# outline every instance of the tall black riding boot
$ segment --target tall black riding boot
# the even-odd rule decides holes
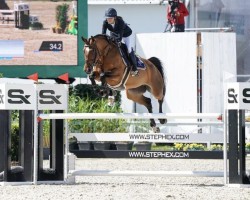
[[[135,55],[133,49],[129,54],[131,62],[132,66],[131,64],[132,69],[131,74],[133,76],[137,76],[139,72],[138,73],[137,67],[137,63]]]

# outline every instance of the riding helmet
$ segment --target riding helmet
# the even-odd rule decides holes
[[[117,15],[117,11],[113,8],[108,8],[110,9],[106,10],[105,15],[106,18],[110,18],[118,16]]]

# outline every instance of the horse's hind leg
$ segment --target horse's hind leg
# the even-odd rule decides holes
[[[141,88],[134,89],[130,89],[126,90],[127,94],[127,98],[135,102],[145,106],[150,114],[151,112],[152,114],[152,108],[151,99],[147,97],[146,97],[142,94],[144,93],[146,89],[145,89],[141,87]],[[150,125],[156,133],[155,129],[156,127],[155,119],[154,121],[154,119],[150,119]]]
[[[158,100],[159,106],[159,113],[163,113],[162,108],[163,100]],[[167,119],[159,119],[159,120],[161,124],[165,124],[167,121]]]
[[[164,84],[157,79],[154,79],[154,81],[150,86],[150,91],[153,95],[158,101],[159,105],[159,113],[163,113],[162,108],[162,106],[165,94],[164,89]],[[159,119],[159,120],[161,124],[165,124],[167,121],[167,119]]]

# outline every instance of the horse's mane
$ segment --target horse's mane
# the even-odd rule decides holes
[[[91,37],[96,38],[103,38],[107,40],[108,41],[110,41],[110,36],[109,36],[105,34],[98,34],[94,36]]]
[[[116,46],[116,42],[115,44],[114,42],[111,37],[111,36],[104,34],[98,34],[94,36],[89,37],[91,38],[89,39],[93,38],[94,39],[102,39],[106,40],[109,44],[112,44]]]

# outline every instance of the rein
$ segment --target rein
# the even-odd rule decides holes
[[[104,47],[103,52],[104,52],[103,55],[101,53],[96,44],[96,41],[94,41],[94,43],[90,45],[85,45],[85,49],[87,46],[89,49],[93,49],[94,51],[94,58],[92,64],[88,63],[88,65],[90,65],[93,70],[94,65],[95,66],[100,66],[100,67],[103,71],[102,67],[103,63],[103,58],[108,55],[109,51],[113,48],[107,48],[110,47],[110,44],[108,44]]]

